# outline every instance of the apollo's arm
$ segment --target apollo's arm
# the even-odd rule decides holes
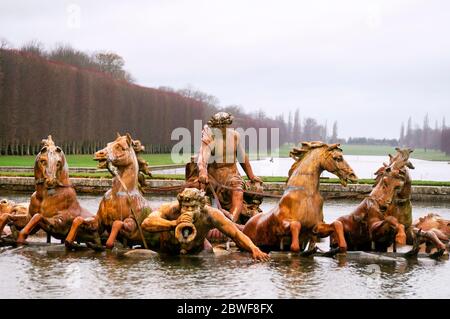
[[[262,180],[254,174],[252,168],[250,164],[248,155],[247,155],[243,146],[240,140],[240,136],[236,131],[236,143],[237,157],[240,164],[247,176],[251,181],[259,182],[262,183]]]
[[[171,216],[173,216],[175,211],[179,210],[179,206],[178,202],[174,203],[166,204],[162,205],[159,209],[151,213],[143,222],[141,226],[145,231],[150,232],[158,232],[169,231],[175,228],[177,224],[177,220],[170,220]]]
[[[261,260],[268,260],[269,256],[261,251],[251,240],[251,239],[239,230],[234,223],[225,217],[223,213],[219,210],[212,207],[208,206],[204,208],[207,209],[212,222],[213,226],[229,237],[241,248],[252,253],[254,259]]]

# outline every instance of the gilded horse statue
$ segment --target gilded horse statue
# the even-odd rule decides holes
[[[407,237],[407,244],[412,244],[413,240],[413,236],[411,227],[412,223],[412,206],[411,202],[412,182],[410,175],[409,170],[415,168],[409,160],[409,157],[413,150],[408,148],[400,149],[402,148],[396,148],[397,153],[393,156],[389,153],[389,164],[383,163],[383,166],[375,174],[376,176],[375,185],[377,185],[379,181],[383,176],[386,169],[390,167],[396,169],[401,168],[404,176],[404,182],[402,187],[395,195],[392,201],[388,206],[384,214],[387,216],[393,216],[404,226]]]
[[[405,179],[405,172],[399,164],[396,168],[390,167],[386,167],[381,175],[378,175],[378,182],[371,192],[357,207],[351,214],[339,217],[337,220],[343,225],[345,238],[349,251],[359,250],[368,251],[368,250],[387,251],[387,248],[393,244],[398,243],[404,245],[406,241],[405,227],[393,216],[386,215],[387,210],[390,206],[394,198],[404,185]],[[338,238],[333,235],[330,241],[331,248],[338,245]]]
[[[329,225],[324,222],[323,207],[323,199],[319,191],[320,176],[323,171],[328,171],[338,176],[343,186],[347,185],[348,181],[357,182],[356,175],[343,157],[343,152],[339,144],[328,145],[321,142],[303,142],[300,148],[294,148],[290,154],[295,160],[290,170],[285,192],[277,205],[268,212],[255,215],[245,224],[243,231],[258,246],[266,250],[277,250],[282,248],[285,236],[291,238],[290,251],[299,252],[301,248],[300,243],[309,242],[309,250],[314,250],[316,237],[326,237],[334,233],[338,237],[339,249],[330,253],[347,250],[342,225],[338,220]]]
[[[68,233],[73,220],[77,217],[81,216],[85,218],[92,215],[90,212],[80,206],[74,189],[70,183],[68,165],[64,153],[60,147],[56,146],[50,135],[42,141],[42,148],[36,157],[34,167],[35,187],[35,191],[31,196],[28,213],[31,218],[19,233],[17,240],[17,244],[23,244],[30,233],[34,233],[40,229],[44,230],[47,234],[48,242],[51,236],[60,240],[64,240]],[[19,223],[13,221],[13,226]]]
[[[86,219],[80,216],[74,220],[69,233],[65,241],[67,248],[73,248],[76,246],[75,241],[79,238],[80,234],[90,233],[95,238],[94,242],[85,242],[94,249],[102,249],[103,242],[101,237],[105,231],[109,234],[106,243],[106,248],[110,249],[114,247],[116,239],[121,239],[125,246],[142,245],[146,246],[148,244],[152,245],[156,240],[159,244],[156,234],[143,234],[140,224],[150,214],[151,210],[149,203],[143,196],[139,189],[139,163],[135,149],[136,145],[129,134],[122,136],[119,133],[117,137],[113,142],[108,143],[104,149],[100,150],[95,153],[94,160],[99,161],[98,168],[107,168],[113,175],[112,184],[112,188],[105,193],[100,203],[96,216],[93,218]]]
[[[413,223],[412,218],[412,206],[411,201],[412,185],[412,181],[409,173],[409,169],[415,169],[414,165],[409,161],[409,157],[413,150],[409,148],[396,148],[397,153],[393,156],[389,153],[389,164],[385,164],[375,173],[377,183],[384,174],[386,169],[390,167],[397,168],[404,166],[402,170],[404,174],[405,181],[401,189],[397,192],[392,201],[388,206],[384,214],[387,216],[393,216],[404,226],[406,235],[406,244],[413,245],[413,249],[407,253],[407,256],[414,256],[419,252],[421,243],[426,243],[427,251],[429,253],[433,247],[438,250],[429,256],[436,259],[443,254],[446,248],[445,244],[448,240],[450,233],[446,220],[435,214],[429,214],[419,219]]]

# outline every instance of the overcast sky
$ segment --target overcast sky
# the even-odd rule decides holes
[[[123,55],[128,69],[141,85],[153,87],[164,86],[183,88],[190,85],[219,98],[221,105],[238,104],[248,111],[262,109],[269,115],[284,114],[299,107],[302,117],[311,116],[322,122],[328,121],[329,128],[335,119],[339,122],[339,136],[398,137],[401,123],[412,116],[414,122],[421,124],[426,113],[440,124],[444,115],[450,120],[450,1],[361,1],[275,1],[215,0],[163,1],[97,1],[14,1],[0,1],[0,35],[17,47],[32,39],[40,40],[48,47],[62,41],[84,51],[111,50]]]

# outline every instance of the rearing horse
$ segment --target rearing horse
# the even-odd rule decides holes
[[[112,182],[112,188],[106,192],[100,204],[95,218],[85,219],[81,217],[76,218],[73,223],[70,231],[65,241],[66,246],[70,248],[74,247],[74,241],[78,238],[79,234],[89,233],[95,236],[94,246],[91,241],[86,243],[98,249],[101,243],[100,238],[104,231],[108,232],[109,236],[106,242],[106,248],[113,248],[116,238],[122,239],[128,245],[143,244],[157,242],[159,245],[159,234],[141,233],[140,225],[147,216],[152,212],[149,203],[142,195],[139,190],[138,182],[139,170],[139,162],[136,153],[136,145],[129,134],[122,136],[119,133],[116,140],[107,144],[105,148],[96,152],[94,159],[99,162],[98,168],[108,168],[114,176]],[[143,236],[145,236],[145,242],[143,242]]]
[[[338,176],[342,184],[346,186],[348,181],[358,181],[352,169],[344,159],[342,151],[337,144],[328,145],[321,142],[303,142],[301,148],[294,148],[290,154],[296,161],[290,169],[286,189],[283,196],[275,208],[266,213],[259,214],[251,218],[246,224],[243,231],[256,245],[266,249],[280,249],[283,237],[290,235],[291,239],[290,251],[300,252],[300,236],[310,241],[310,244],[314,244],[314,237],[326,237],[335,232],[339,240],[339,248],[342,252],[347,250],[343,232],[342,224],[338,221],[331,224],[324,224],[323,207],[323,199],[319,191],[320,175],[325,170]]]
[[[403,225],[393,216],[388,216],[386,213],[396,195],[404,185],[405,177],[405,171],[401,164],[394,167],[386,167],[378,177],[376,185],[368,196],[363,199],[363,200],[351,214],[342,216],[337,219],[344,227],[345,240],[348,246],[348,250],[366,250],[387,251],[388,247],[394,244],[394,251],[397,243],[402,244],[406,244],[406,237]],[[330,246],[332,247],[337,245],[339,239],[333,235],[330,241]]]
[[[17,241],[20,244],[25,243],[27,237],[30,233],[35,232],[40,228],[44,230],[47,234],[61,240],[65,239],[69,231],[73,220],[78,216],[87,217],[93,215],[88,211],[81,207],[77,199],[76,193],[69,180],[68,165],[64,153],[61,148],[55,145],[50,135],[47,139],[42,141],[43,146],[40,151],[35,160],[34,170],[35,182],[35,191],[31,197],[29,208],[29,214],[32,218],[20,232]]]
[[[375,172],[376,178],[375,186],[377,185],[381,178],[384,176],[386,169],[390,168],[397,169],[401,169],[404,176],[404,183],[400,190],[395,194],[394,198],[387,208],[385,214],[387,216],[393,216],[405,227],[407,238],[407,243],[412,244],[413,240],[413,236],[411,228],[412,222],[412,206],[411,202],[412,184],[411,178],[409,173],[409,169],[414,169],[413,164],[409,161],[409,157],[413,150],[408,148],[400,149],[402,148],[396,148],[397,153],[393,156],[389,154],[390,159],[389,164],[383,163],[383,166]]]

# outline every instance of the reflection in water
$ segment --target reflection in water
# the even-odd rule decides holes
[[[59,244],[48,248],[38,248],[0,249],[0,298],[7,298],[208,298],[405,298],[409,297],[450,298],[450,261],[435,261],[428,259],[409,261],[400,259],[396,262],[372,264],[341,259],[333,259],[321,257],[303,258],[283,253],[273,254],[270,263],[254,263],[248,253],[208,254],[197,256],[173,256],[159,255],[137,258],[122,257],[113,252],[98,253],[90,251],[67,252]],[[352,201],[328,201],[324,208],[326,221],[330,221],[343,214],[349,213],[359,203]],[[414,218],[433,210],[450,219],[449,204],[429,203],[414,203]],[[81,204],[95,213],[101,196],[80,196]],[[155,206],[175,199],[172,197],[150,197]],[[16,201],[28,200],[28,196],[7,197]],[[276,202],[264,201],[264,210],[271,208]],[[321,248],[327,249],[327,241],[319,243]]]

